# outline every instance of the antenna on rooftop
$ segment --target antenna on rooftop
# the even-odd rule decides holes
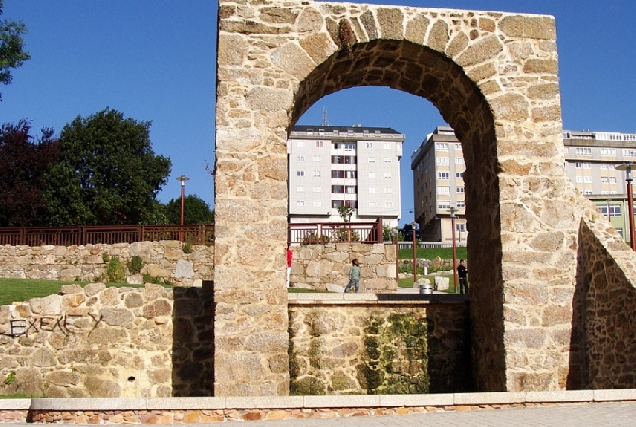
[[[322,126],[330,126],[330,124],[327,117],[327,111],[323,106],[323,121]]]

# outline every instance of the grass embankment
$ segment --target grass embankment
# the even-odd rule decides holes
[[[14,279],[0,278],[0,305],[7,305],[14,302],[27,301],[32,298],[41,297],[45,297],[50,295],[59,293],[62,285],[73,284],[78,284],[84,287],[88,282],[65,281],[36,279]],[[107,283],[106,286],[111,287],[143,287],[143,285],[133,285],[125,283]]]

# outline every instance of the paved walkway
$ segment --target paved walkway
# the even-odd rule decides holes
[[[528,408],[516,408],[472,411],[466,412],[444,412],[402,415],[321,419],[298,419],[279,421],[266,421],[250,422],[244,427],[430,427],[434,426],[451,427],[462,426],[483,427],[634,427],[636,423],[636,402],[614,402],[610,403],[596,403]]]

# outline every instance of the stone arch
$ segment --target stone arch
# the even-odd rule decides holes
[[[572,301],[577,271],[578,230],[581,223],[599,217],[564,175],[554,18],[546,16],[288,0],[257,1],[220,0],[219,14],[215,204],[215,395],[284,395],[288,393],[287,326],[284,249],[286,244],[287,187],[286,138],[293,123],[315,100],[338,90],[361,85],[384,85],[429,99],[457,133],[463,144],[467,167],[467,196],[471,277],[476,286],[470,297],[475,371],[479,388],[485,391],[562,390],[577,362],[569,358],[572,347]]]

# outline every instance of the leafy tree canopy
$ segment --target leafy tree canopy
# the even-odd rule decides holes
[[[30,59],[29,53],[24,50],[24,44],[21,35],[27,33],[27,28],[23,23],[6,20],[0,20],[0,83],[7,85],[12,81],[11,69],[21,66],[26,60]],[[3,0],[0,0],[0,15],[2,15],[3,4]],[[0,102],[2,98],[0,92]]]
[[[2,200],[2,209],[0,209],[0,226],[27,226],[46,225],[46,211],[42,195],[45,185],[45,171],[57,160],[60,146],[59,142],[53,138],[53,131],[49,129],[42,129],[42,136],[35,140],[31,135],[31,126],[29,121],[23,119],[17,124],[4,124],[0,129],[0,200]]]
[[[59,161],[52,167],[47,175],[48,186],[44,194],[48,206],[50,225],[97,225],[140,224],[152,221],[157,208],[156,197],[162,186],[166,184],[171,168],[170,159],[153,153],[149,136],[150,122],[139,122],[131,118],[126,118],[118,111],[107,108],[86,118],[80,116],[65,126],[60,134],[61,150]]]
[[[195,195],[189,195],[184,198],[184,224],[192,225],[193,224],[210,224],[214,222],[214,212],[204,200]],[[165,213],[169,224],[180,224],[181,208],[181,198],[170,200],[165,207]]]

